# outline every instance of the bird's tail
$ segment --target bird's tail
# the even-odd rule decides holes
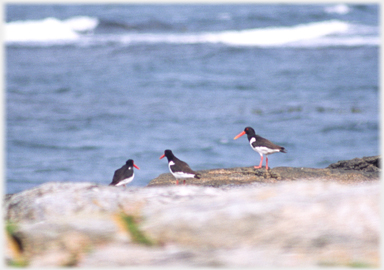
[[[200,179],[201,178],[201,174],[197,174],[199,173],[195,174],[194,178]]]
[[[285,148],[283,146],[280,150],[280,152],[285,153],[287,153]]]

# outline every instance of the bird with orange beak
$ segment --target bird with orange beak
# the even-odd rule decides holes
[[[254,166],[254,168],[258,169],[262,167],[263,157],[264,154],[266,157],[266,170],[268,170],[268,155],[279,152],[286,153],[286,152],[285,148],[275,144],[268,140],[256,134],[253,128],[251,127],[246,127],[241,133],[234,137],[234,139],[237,139],[242,136],[246,134],[248,138],[250,145],[252,149],[260,154],[261,158],[260,163],[258,166]]]

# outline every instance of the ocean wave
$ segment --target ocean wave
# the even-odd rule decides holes
[[[185,44],[208,43],[216,43],[234,46],[276,47],[313,47],[336,46],[375,46],[379,45],[380,40],[377,34],[377,27],[356,25],[341,21],[335,20],[329,21],[317,22],[289,27],[274,27],[250,29],[235,31],[228,31],[184,34],[127,34],[116,37],[115,42],[126,44],[137,43],[166,43]],[[111,41],[111,36],[101,42]]]
[[[378,27],[374,26],[358,25],[338,20],[333,20],[303,24],[285,27],[272,27],[211,32],[189,33],[168,32],[158,33],[148,33],[127,31],[116,34],[92,34],[99,24],[99,19],[88,17],[75,17],[63,21],[53,18],[37,21],[10,22],[5,25],[5,40],[7,45],[17,44],[27,46],[31,44],[36,45],[43,45],[72,44],[82,46],[101,46],[113,44],[127,45],[139,43],[151,44],[160,43],[183,44],[196,44],[203,43],[222,44],[230,46],[280,47],[313,47],[336,46],[377,46],[381,43],[378,34]]]
[[[82,151],[91,151],[99,149],[99,146],[93,145],[55,145],[43,142],[39,142],[35,141],[35,142],[19,140],[13,140],[11,143],[16,146],[24,147],[29,148],[38,149],[43,150],[41,149],[56,150],[72,150],[77,151],[75,150]]]
[[[5,25],[5,40],[7,43],[30,42],[50,42],[55,41],[59,42],[68,41],[74,41],[79,40],[84,33],[94,30],[98,24],[98,19],[84,16],[80,16],[78,17],[73,17],[63,21],[50,17],[42,20],[32,21],[20,21],[10,22]]]
[[[345,4],[336,4],[338,5],[329,6],[325,7],[325,12],[328,13],[334,13],[338,14],[343,15],[350,13],[351,10],[349,6]]]

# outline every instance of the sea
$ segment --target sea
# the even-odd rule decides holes
[[[269,168],[282,166],[324,168],[337,161],[379,154],[379,58],[380,40],[378,4],[262,4],[258,3],[236,4],[166,4],[15,4],[4,4],[5,106],[6,127],[5,131],[6,193],[17,193],[48,182],[90,182],[106,186],[111,182],[115,171],[131,158],[140,169],[135,169],[135,179],[127,186],[142,187],[161,174],[169,172],[166,158],[159,159],[166,149],[172,150],[176,157],[186,162],[195,170],[252,166],[260,164],[260,155],[251,149],[246,136],[233,140],[247,126],[253,127],[257,134],[285,148],[287,152],[269,155]]]

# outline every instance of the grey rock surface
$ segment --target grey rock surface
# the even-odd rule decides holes
[[[380,158],[379,156],[370,156],[372,157],[355,158],[351,160],[343,160],[329,165],[327,168],[334,169],[354,170],[354,171],[375,172],[379,172],[381,167],[381,163]]]
[[[258,169],[251,167],[225,168],[198,171],[201,175],[201,179],[189,179],[185,182],[189,185],[196,185],[218,187],[228,185],[236,185],[247,184],[256,182],[273,183],[281,181],[310,180],[318,180],[335,182],[336,181],[344,183],[355,183],[374,180],[378,180],[380,176],[380,156],[372,156],[374,157],[353,158],[355,159],[340,161],[330,165],[326,168],[283,167],[278,167],[272,168],[267,171],[265,167]],[[158,186],[173,185],[177,182],[171,173],[164,173],[151,181],[147,186]]]
[[[244,185],[228,185],[218,188],[187,185],[135,188],[121,188],[84,183],[47,183],[35,188],[5,198],[4,209],[6,223],[16,223],[16,228],[11,234],[7,243],[6,259],[9,264],[21,257],[30,266],[80,266],[84,267],[105,266],[158,266],[213,267],[320,266],[379,266],[380,209],[380,181],[366,181],[349,184],[327,181],[322,179],[302,180],[293,181],[285,181],[272,183],[260,182]],[[134,233],[128,229],[121,217],[122,213],[134,218],[137,229],[154,244],[148,245],[136,241]],[[15,242],[19,242],[19,250],[15,251]]]

